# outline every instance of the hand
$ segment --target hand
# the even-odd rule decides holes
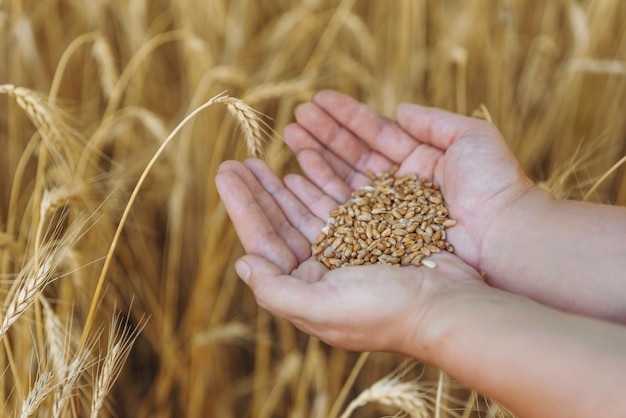
[[[322,192],[313,194],[308,187],[300,187],[301,178],[289,176],[285,180],[287,186],[321,218],[325,219],[330,208],[348,200],[351,191],[370,182],[363,174],[368,169],[374,172],[388,171],[394,165],[400,166],[397,176],[412,172],[433,180],[441,186],[451,217],[458,221],[457,226],[449,230],[448,238],[461,258],[476,268],[481,269],[481,248],[489,227],[496,216],[503,216],[504,210],[534,185],[523,173],[519,165],[507,148],[497,129],[490,123],[436,109],[406,104],[398,106],[396,114],[397,122],[393,122],[355,100],[332,91],[322,91],[316,95],[312,102],[301,105],[296,110],[297,123],[289,125],[284,132],[285,140],[295,153],[305,174]]]
[[[477,271],[454,255],[444,252],[432,256],[438,265],[434,271],[423,267],[373,266],[345,267],[330,271],[310,256],[310,244],[318,234],[328,213],[342,196],[332,194],[366,179],[336,156],[328,153],[332,166],[319,164],[317,174],[336,173],[330,166],[346,169],[344,178],[334,174],[319,188],[300,176],[289,176],[282,182],[259,160],[249,160],[243,164],[230,161],[223,163],[216,179],[218,190],[247,253],[236,265],[237,272],[250,286],[259,304],[302,329],[335,346],[358,351],[389,351],[411,356],[439,367],[468,386],[501,402],[519,415],[534,416],[558,415],[571,417],[595,415],[614,416],[625,408],[619,381],[626,371],[623,348],[626,343],[626,332],[623,327],[565,313],[542,306],[530,300],[485,286]],[[430,168],[433,177],[449,185],[446,175],[450,146],[447,153],[426,145],[424,152],[440,153]],[[595,393],[600,395],[579,398],[576,402],[562,403],[572,393],[583,393],[589,384],[579,376],[594,375],[599,385]],[[390,162],[371,151],[372,160],[379,159],[381,171]],[[301,159],[315,161],[317,153],[299,152]],[[487,207],[507,193],[501,191],[484,203]],[[462,227],[469,231],[473,221],[469,218]],[[457,201],[455,208],[464,208],[467,202]],[[429,173],[425,160],[420,174]],[[478,141],[473,133],[466,141]]]
[[[457,257],[447,252],[433,255],[438,268],[386,266],[381,265],[371,266],[345,267],[330,271],[311,256],[310,243],[314,241],[324,224],[329,208],[321,209],[322,202],[329,203],[332,199],[300,176],[296,182],[307,194],[304,203],[259,160],[248,160],[243,164],[231,161],[222,164],[216,179],[217,187],[247,254],[236,265],[237,272],[250,286],[259,305],[276,315],[292,322],[299,328],[333,345],[352,350],[365,351],[392,351],[428,359],[429,347],[434,345],[442,332],[439,305],[452,306],[465,306],[466,291],[459,290],[484,285],[479,274]],[[314,215],[311,206],[316,206],[323,216]],[[439,321],[430,320],[435,315]]]

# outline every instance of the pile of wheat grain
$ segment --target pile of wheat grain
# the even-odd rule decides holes
[[[442,250],[453,252],[453,246],[446,241],[446,228],[454,226],[457,222],[449,218],[439,186],[425,178],[421,178],[414,174],[409,174],[402,177],[394,177],[397,166],[389,172],[376,175],[370,172],[365,173],[373,180],[370,184],[353,192],[350,200],[330,212],[328,221],[312,248],[312,252],[327,268],[332,269],[347,265],[360,265],[381,264],[426,266],[431,268],[435,267],[435,262],[423,259]]]

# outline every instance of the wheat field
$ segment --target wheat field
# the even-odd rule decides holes
[[[353,96],[389,116],[401,101],[437,106],[494,121],[529,175],[559,197],[626,205],[626,117],[626,3],[619,0],[392,0],[280,0],[260,2],[245,0],[0,0],[0,318],[0,411],[7,417],[292,417],[491,417],[510,416],[503,408],[452,381],[437,370],[391,354],[349,352],[329,347],[258,308],[248,289],[236,277],[232,264],[243,252],[214,187],[214,177],[221,162],[258,152],[279,173],[298,171],[297,163],[279,136],[298,105],[320,89],[331,88]]]

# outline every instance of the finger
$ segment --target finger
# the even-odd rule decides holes
[[[231,219],[244,248],[247,253],[254,254],[265,257],[281,267],[284,272],[289,272],[299,263],[289,243],[278,234],[274,226],[275,221],[269,217],[280,216],[280,208],[270,211],[261,205],[249,186],[249,182],[242,179],[236,171],[232,170],[233,166],[240,163],[229,164],[223,163],[216,177],[216,184],[218,192]]]
[[[348,199],[353,188],[359,187],[368,183],[369,179],[360,173],[354,172],[343,180],[320,154],[315,151],[309,150],[303,150],[298,154],[297,158],[301,168],[308,179],[323,191],[323,192],[336,201],[340,202],[344,202]]]
[[[323,292],[319,292],[320,287],[314,286],[322,277],[310,277],[308,281],[301,280],[295,277],[285,274],[280,267],[265,258],[253,255],[245,255],[236,262],[235,266],[237,273],[250,287],[254,294],[258,304],[263,308],[282,318],[292,321],[300,320],[310,314],[311,310],[323,303]]]
[[[252,170],[244,164],[238,163],[233,165],[233,168],[237,173],[246,183],[258,203],[267,215],[275,231],[278,235],[292,251],[299,262],[307,258],[311,255],[310,248],[310,242],[303,234],[303,233],[293,226],[281,207],[272,195],[268,192]],[[267,170],[261,172],[266,182],[281,182],[267,167]],[[260,166],[267,166],[258,159],[256,164],[246,161],[259,169]]]
[[[316,140],[301,126],[297,124],[291,124],[286,127],[284,133],[285,140],[290,148],[294,151],[301,167],[308,177],[324,190],[324,188],[320,181],[320,177],[316,172],[319,168],[319,163],[323,162],[323,170],[329,174],[333,175],[333,182],[342,183],[353,189],[360,186],[356,185],[366,184],[367,178],[360,172],[356,169],[352,167]],[[344,198],[333,194],[335,199],[341,200]],[[326,176],[325,182],[332,180]],[[316,157],[311,154],[317,154],[317,159]]]
[[[433,146],[442,150],[446,150],[461,134],[472,130],[482,125],[488,125],[487,122],[480,121],[440,109],[425,107],[413,104],[400,104],[396,110],[396,116],[398,124],[411,135],[421,142]]]
[[[352,98],[331,90],[325,90],[316,94],[313,101],[342,126],[346,128],[365,143],[369,149],[395,163],[399,163],[405,160],[406,156],[412,153],[420,143],[409,135],[395,123],[367,106],[357,101]],[[389,170],[388,168],[369,167],[374,172]],[[334,132],[321,132],[331,136]]]
[[[413,151],[406,156],[399,169],[396,174],[396,176],[403,176],[412,173],[416,174],[421,177],[425,177],[433,180],[435,169],[440,158],[443,154],[443,151],[437,148],[424,144],[419,144]]]
[[[321,190],[315,185],[305,178],[299,175],[291,174],[284,178],[285,185],[311,212],[317,217],[323,220],[327,219],[330,211],[338,207],[339,203]]]
[[[367,169],[376,172],[388,171],[394,163],[379,153],[372,150],[367,143],[334,118],[321,107],[314,103],[305,103],[296,108],[295,114],[298,124],[308,132],[312,140],[318,142],[322,148],[326,148],[355,171],[363,172]]]
[[[325,222],[324,218],[318,217],[301,202],[269,168],[266,164],[259,160],[251,159],[244,163],[252,172],[266,191],[280,207],[289,222],[289,224],[299,231],[306,239],[306,248],[301,244],[297,260],[301,261],[307,258],[311,255],[310,248],[310,243],[314,242]]]
[[[310,133],[300,125],[295,122],[286,126],[284,130],[284,137],[285,141],[292,151],[298,156],[302,152],[306,150],[313,150],[320,154],[333,168],[340,178],[345,179],[358,172],[332,151],[312,137]]]

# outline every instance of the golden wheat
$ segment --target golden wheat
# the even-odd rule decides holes
[[[38,375],[37,379],[34,384],[32,389],[31,389],[21,405],[20,418],[27,418],[33,416],[47,396],[54,390],[53,375],[51,371],[44,371]]]
[[[224,95],[216,99],[216,102],[225,103],[229,111],[236,119],[239,123],[243,131],[249,155],[252,157],[258,157],[262,156],[262,146],[267,135],[265,131],[263,122],[259,117],[257,112],[242,100]]]
[[[19,318],[35,301],[42,293],[45,287],[55,279],[55,269],[59,262],[59,251],[47,248],[42,251],[46,254],[42,257],[36,255],[30,259],[15,280],[10,293],[10,297],[6,299],[7,303],[3,310],[3,318],[0,327],[0,340],[3,338],[9,329]]]
[[[258,308],[249,292],[237,279],[231,265],[243,253],[212,183],[221,161],[262,155],[279,174],[298,171],[297,164],[278,134],[293,120],[294,108],[322,88],[334,88],[361,100],[390,117],[401,101],[437,106],[487,119],[498,126],[526,172],[541,185],[561,197],[626,204],[623,110],[626,106],[624,2],[567,1],[373,2],[309,0],[304,2],[202,1],[50,1],[42,2],[0,2],[0,178],[0,298],[3,309],[0,354],[0,406],[7,415],[126,416],[333,417],[404,359],[381,353],[361,355],[326,346]],[[487,415],[490,402],[448,383],[425,384],[441,375],[428,367],[416,382],[423,392],[406,390],[406,396],[424,399],[440,417]],[[129,329],[138,329],[145,313],[151,318],[137,338],[122,371],[118,336],[96,339],[110,324],[120,306],[127,314]],[[187,116],[223,91],[222,105],[201,111],[168,141],[169,133]],[[358,416],[389,415],[390,408],[371,401],[358,408]],[[52,257],[53,270],[43,266]]]
[[[143,321],[136,327],[131,326],[122,314],[118,314],[114,318],[109,332],[107,350],[94,386],[91,405],[90,417],[94,418],[98,417],[107,397],[127,358],[137,337],[145,325]]]

